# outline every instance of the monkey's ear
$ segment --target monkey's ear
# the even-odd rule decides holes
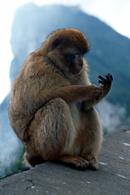
[[[63,38],[58,38],[56,39],[52,42],[51,49],[53,49],[57,48],[62,45],[64,41]]]

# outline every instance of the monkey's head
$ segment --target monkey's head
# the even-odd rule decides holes
[[[49,35],[47,40],[45,43],[44,48],[46,48],[46,56],[50,58],[51,60],[56,66],[67,74],[67,73],[75,75],[79,74],[82,70],[84,65],[83,58],[84,55],[89,49],[88,43],[83,33],[76,29],[68,28],[66,29],[61,29],[54,32]]]

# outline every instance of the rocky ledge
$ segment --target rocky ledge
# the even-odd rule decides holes
[[[57,164],[51,163],[46,163],[35,167],[30,170],[19,173],[8,177],[0,181],[0,195],[44,195],[130,195],[130,131],[120,131],[109,135],[105,137],[103,149],[100,158],[100,169],[97,171],[93,171],[89,170],[83,171],[75,170],[65,166]]]

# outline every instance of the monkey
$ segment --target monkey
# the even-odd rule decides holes
[[[17,136],[23,143],[25,147],[25,160],[32,166],[49,161],[57,161],[78,169],[89,169],[97,170],[99,166],[99,156],[103,140],[103,132],[100,118],[98,113],[95,108],[95,105],[101,101],[106,96],[110,90],[113,78],[109,72],[105,77],[99,76],[99,87],[90,82],[88,68],[88,64],[84,56],[89,50],[89,44],[87,39],[83,33],[79,30],[74,28],[64,28],[52,32],[40,47],[31,53],[26,59],[21,70],[13,84],[10,101],[9,112],[10,123]]]

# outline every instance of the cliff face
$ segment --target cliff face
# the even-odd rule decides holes
[[[106,129],[116,129],[120,124],[121,120],[125,115],[126,107],[129,111],[129,103],[130,95],[128,92],[130,80],[130,73],[129,69],[130,61],[130,56],[128,52],[130,49],[130,40],[118,34],[114,30],[98,19],[83,12],[79,8],[75,7],[55,6],[48,6],[40,7],[33,4],[28,4],[23,6],[17,10],[12,27],[11,45],[14,57],[11,64],[10,72],[10,76],[11,82],[15,79],[22,66],[24,60],[28,54],[35,49],[39,47],[49,33],[58,28],[62,28],[69,27],[79,28],[88,38],[90,45],[91,49],[87,56],[88,61],[90,65],[90,77],[93,82],[97,82],[97,78],[99,74],[105,74],[109,72],[113,74],[114,80],[112,90],[109,96],[107,96],[107,101],[103,101],[98,107],[101,115],[103,124]],[[14,134],[9,124],[8,114],[9,96],[7,96],[4,101],[0,105],[0,136],[2,139],[0,142],[0,177],[10,173],[14,171],[19,163],[19,156],[21,156],[22,147],[20,143]],[[118,104],[122,104],[121,108]]]
[[[41,195],[45,194],[54,195],[111,195],[130,195],[130,167],[129,169],[130,161],[130,156],[128,155],[130,146],[130,131],[125,132],[120,132],[110,135],[106,137],[101,156],[100,157],[100,169],[97,171],[92,171],[88,170],[84,171],[80,171],[58,164],[51,163],[47,163],[37,166],[31,170],[20,173],[1,180],[0,185],[0,195],[11,195],[15,194],[22,195],[37,195],[35,194]]]

